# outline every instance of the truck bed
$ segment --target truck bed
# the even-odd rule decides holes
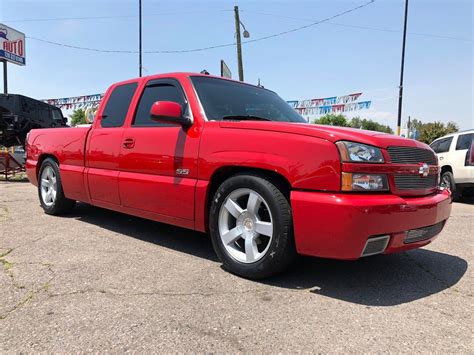
[[[88,133],[91,127],[66,127],[68,128],[35,129],[30,131],[27,141],[27,148],[28,154],[26,163],[28,178],[33,184],[37,185],[38,181],[37,177],[39,168],[43,160],[49,156],[54,156],[59,163],[61,177],[66,195],[72,198],[82,199],[87,195],[85,192],[84,170],[85,166],[85,149]],[[35,167],[35,169],[30,168]]]

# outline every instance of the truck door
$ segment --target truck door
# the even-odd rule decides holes
[[[119,185],[121,200],[123,206],[156,214],[166,217],[178,218],[190,221],[194,219],[194,192],[197,176],[197,164],[199,141],[199,135],[193,126],[185,128],[175,124],[166,124],[153,121],[150,116],[150,110],[153,103],[157,101],[171,101],[179,103],[186,114],[191,114],[185,93],[177,80],[171,79],[155,79],[147,82],[138,101],[137,107],[128,127],[124,129],[123,143],[121,147]]]
[[[472,166],[466,165],[466,161],[468,152],[474,139],[474,133],[465,133],[457,136],[457,141],[453,142],[452,161],[453,161],[452,165],[454,178],[457,183],[465,183],[472,182],[473,177],[472,174],[473,169]]]
[[[90,196],[93,203],[106,203],[116,205],[120,205],[119,191],[118,187],[119,161],[120,148],[122,143],[122,138],[124,131],[123,125],[127,116],[130,104],[138,84],[134,82],[113,87],[103,110],[90,134],[86,156],[87,177]]]

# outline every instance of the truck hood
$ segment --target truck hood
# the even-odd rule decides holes
[[[383,148],[390,146],[399,146],[416,147],[430,149],[428,145],[418,141],[384,133],[372,131],[350,128],[320,125],[305,123],[301,123],[257,121],[220,121],[219,123],[221,128],[228,129],[256,130],[277,132],[310,136],[334,142],[341,140],[353,141],[371,145]]]

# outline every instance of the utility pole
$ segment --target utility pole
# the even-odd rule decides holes
[[[142,77],[142,0],[139,0],[139,77]]]
[[[3,60],[3,84],[4,90],[3,88],[4,94],[6,94],[8,93],[7,76],[7,61],[5,60]]]
[[[401,120],[402,112],[403,87],[404,66],[405,54],[406,37],[407,27],[408,5],[408,0],[405,0],[405,9],[404,22],[403,39],[402,46],[401,69],[400,76],[399,95],[398,112],[397,131],[397,135],[400,135]]]
[[[237,50],[238,68],[239,79],[240,81],[244,81],[243,67],[242,54],[241,38],[240,23],[239,11],[238,6],[234,6],[235,25],[236,37]]]
[[[407,137],[405,138],[411,138],[411,117],[409,116],[408,115],[407,131]]]

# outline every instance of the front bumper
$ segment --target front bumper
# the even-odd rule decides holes
[[[293,212],[294,232],[297,252],[304,255],[341,259],[356,259],[360,257],[369,238],[384,235],[390,235],[384,254],[403,251],[423,246],[431,242],[437,236],[411,243],[405,244],[406,231],[434,225],[447,220],[451,210],[451,202],[449,190],[439,190],[434,194],[427,196],[406,198],[388,194],[369,195],[297,191],[291,191],[291,203]]]

